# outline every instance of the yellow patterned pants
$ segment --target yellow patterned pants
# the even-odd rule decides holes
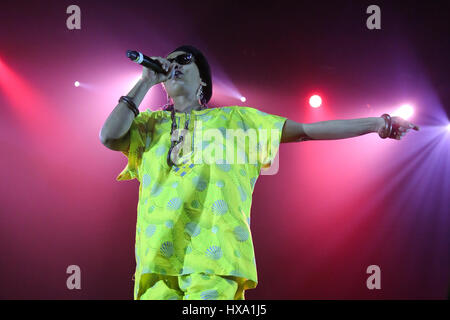
[[[245,300],[244,294],[245,290],[244,282],[241,278],[233,276],[225,276],[203,273],[195,273],[177,276],[171,276],[152,273],[141,275],[139,294],[137,300]]]

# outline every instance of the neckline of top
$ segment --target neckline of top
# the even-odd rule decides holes
[[[207,113],[217,109],[221,109],[233,107],[234,106],[225,106],[221,107],[215,107],[207,108],[200,110],[192,110],[192,114],[195,115],[202,115],[207,114]],[[162,112],[162,114],[171,116],[170,115],[171,113],[171,111],[167,110],[156,110],[152,111],[150,108],[146,109],[150,112]],[[181,112],[175,112],[175,115],[178,117],[185,115],[187,113]]]
[[[214,108],[204,108],[206,109],[198,110],[191,110],[191,113],[195,115],[199,115],[203,114],[212,110]],[[186,115],[184,114],[189,114],[189,112],[175,112],[175,115],[177,116]],[[167,110],[161,110],[164,112],[168,114],[169,114],[172,112]]]

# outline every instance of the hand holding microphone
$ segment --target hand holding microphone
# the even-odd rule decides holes
[[[142,65],[143,67],[142,80],[155,84],[159,83],[164,82],[173,77],[174,69],[175,65],[166,59],[165,58],[156,56],[148,57],[139,52],[135,51],[127,50],[127,57],[131,60]]]

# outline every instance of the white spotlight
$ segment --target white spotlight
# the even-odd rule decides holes
[[[75,81],[74,85],[76,86],[74,87],[79,87],[80,85],[81,84],[77,81]]]
[[[244,102],[246,101],[246,98],[242,96],[240,99],[243,103]]]
[[[392,114],[393,116],[397,116],[401,117],[406,120],[410,118],[413,115],[414,111],[411,105],[407,104],[403,105]]]
[[[314,108],[317,108],[321,106],[322,102],[322,100],[320,96],[318,95],[314,95],[310,97],[309,102],[310,106]]]
[[[450,130],[450,122],[446,127],[449,132]]]

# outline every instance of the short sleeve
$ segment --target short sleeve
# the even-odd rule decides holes
[[[257,138],[257,145],[258,161],[262,168],[269,168],[271,165],[278,152],[281,141],[282,131],[285,122],[287,118],[282,116],[266,113],[255,108],[247,107],[238,107],[239,113],[240,113],[246,128],[251,128],[256,130]]]
[[[139,113],[134,119],[130,127],[130,145],[128,151],[121,151],[127,157],[128,161],[127,165],[116,178],[116,181],[138,179],[139,181],[139,170],[144,152],[149,146],[151,138],[151,123],[150,118],[152,111],[148,110]]]

